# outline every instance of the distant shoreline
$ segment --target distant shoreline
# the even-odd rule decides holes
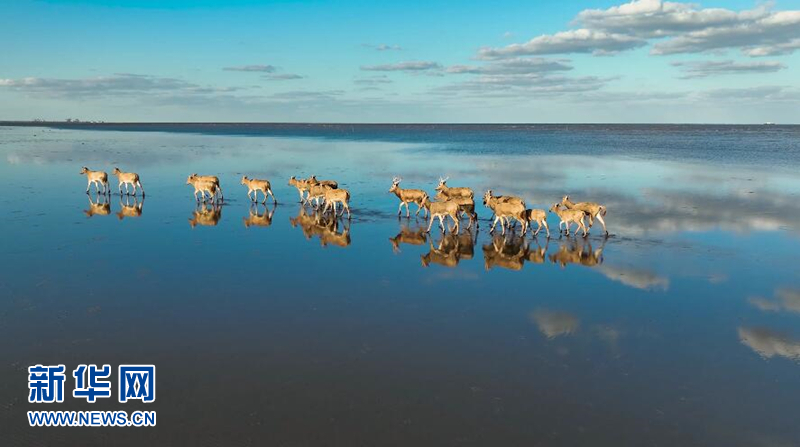
[[[469,127],[477,126],[486,127],[553,127],[564,126],[587,127],[659,127],[759,127],[793,127],[800,126],[800,124],[753,123],[741,124],[715,123],[556,123],[425,123],[403,122],[392,123],[370,122],[230,122],[78,122],[52,121],[0,121],[0,126],[15,127],[33,127],[88,128],[143,126],[149,127],[158,126],[210,126],[223,127],[246,126],[281,127],[339,127],[343,126],[374,127]]]

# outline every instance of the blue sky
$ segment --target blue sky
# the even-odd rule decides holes
[[[748,1],[660,2],[656,0],[544,2],[530,1],[409,1],[392,3],[368,1],[29,1],[4,1],[0,18],[0,35],[6,43],[0,62],[0,119],[80,119],[115,121],[487,122],[698,122],[703,123],[800,122],[800,0],[767,3]]]

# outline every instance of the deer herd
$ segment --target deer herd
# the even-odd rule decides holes
[[[405,206],[406,217],[410,218],[410,205],[416,205],[415,217],[422,212],[428,223],[425,233],[429,233],[436,219],[443,232],[459,234],[461,219],[468,218],[467,230],[479,226],[473,190],[467,187],[452,187],[447,184],[448,178],[440,178],[432,198],[424,189],[401,189],[401,177],[394,177],[389,191],[399,198],[398,218]],[[319,180],[313,175],[306,178],[290,177],[288,184],[297,189],[303,212],[291,221],[293,226],[299,224],[311,234],[327,234],[332,231],[329,242],[336,244],[349,239],[349,224],[345,233],[338,233],[338,218],[347,212],[348,222],[351,217],[350,192],[333,180]],[[550,238],[546,209],[528,209],[522,197],[507,195],[495,195],[491,189],[483,194],[483,205],[492,212],[491,234],[500,223],[503,235],[519,223],[523,237],[535,222],[537,228],[532,233],[535,238],[543,228]],[[592,202],[574,202],[566,194],[560,202],[555,203],[547,210],[559,218],[559,231],[569,236],[571,227],[575,225],[574,235],[580,230],[585,238],[596,219],[608,237],[605,221],[606,206]],[[193,187],[196,202],[211,203],[213,208],[195,211],[190,221],[193,225],[215,225],[221,215],[219,205],[224,199],[219,177],[194,173],[187,177],[186,184]],[[143,200],[145,192],[138,174],[123,171],[115,167],[111,173],[117,177],[120,197],[135,196],[139,190]],[[257,204],[260,191],[264,205],[269,197],[277,205],[270,181],[243,176],[240,183],[247,187],[247,195],[252,204]],[[87,177],[87,195],[93,185],[98,195],[111,196],[107,173],[83,167],[79,173]],[[260,214],[251,212],[251,216],[245,219],[245,225],[269,226],[273,213]],[[86,215],[107,214],[111,211],[108,203],[95,203],[90,198],[90,208]],[[141,215],[141,203],[125,204],[118,217]],[[316,230],[310,226],[310,216],[304,213],[307,205],[314,209]],[[448,227],[447,219],[452,220],[452,227]]]

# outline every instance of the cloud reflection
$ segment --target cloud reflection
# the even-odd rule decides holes
[[[768,359],[777,356],[784,357],[788,359],[796,361],[800,360],[800,341],[791,339],[780,333],[764,328],[749,328],[739,327],[738,332],[741,343],[749,347],[754,351],[763,357]]]

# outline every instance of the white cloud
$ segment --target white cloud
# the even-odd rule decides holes
[[[299,79],[303,79],[303,76],[297,74],[289,73],[285,73],[283,74],[270,74],[262,76],[265,79],[275,81],[295,80]]]
[[[646,45],[646,40],[633,36],[586,29],[576,29],[578,30],[565,31],[550,35],[542,35],[521,44],[514,44],[499,48],[480,48],[478,55],[478,59],[496,59],[528,55],[565,54],[572,53],[591,53],[597,55],[605,55]]]
[[[379,51],[383,52],[384,51],[400,51],[404,49],[401,46],[397,45],[380,44],[376,45],[372,44],[362,44],[362,46]]]
[[[384,71],[389,72],[393,71],[412,72],[418,72],[434,70],[441,70],[441,65],[435,62],[425,61],[408,61],[392,64],[362,66],[360,70],[369,71]]]
[[[179,79],[145,75],[120,73],[108,76],[74,79],[64,79],[29,77],[18,79],[0,79],[0,87],[7,87],[13,90],[30,92],[51,96],[63,97],[81,95],[121,95],[146,92],[170,92],[179,91],[195,93],[230,92],[236,88],[221,88],[205,87]]]
[[[276,67],[271,65],[247,65],[243,66],[238,66],[226,67],[222,69],[225,71],[251,72],[273,73],[276,69]]]
[[[531,58],[514,58],[512,59],[500,60],[484,65],[479,66],[469,65],[456,65],[447,67],[446,72],[452,74],[524,74],[573,70],[569,60],[561,59]]]
[[[751,10],[735,11],[723,8],[702,8],[696,4],[655,0],[634,0],[634,1],[605,9],[588,9],[580,12],[573,22],[577,29],[536,37],[527,42],[509,45],[501,48],[484,48],[479,51],[478,58],[493,59],[526,55],[586,53],[605,55],[641,47],[654,39],[662,39],[654,44],[650,54],[660,55],[717,51],[734,48],[751,57],[790,54],[800,48],[800,10],[773,11],[770,4],[759,6]]]
[[[671,65],[681,68],[683,74],[682,79],[701,78],[719,75],[737,74],[768,73],[776,72],[787,68],[785,64],[775,61],[743,62],[736,62],[732,60],[723,60],[721,61],[702,61],[680,62],[673,62]]]

